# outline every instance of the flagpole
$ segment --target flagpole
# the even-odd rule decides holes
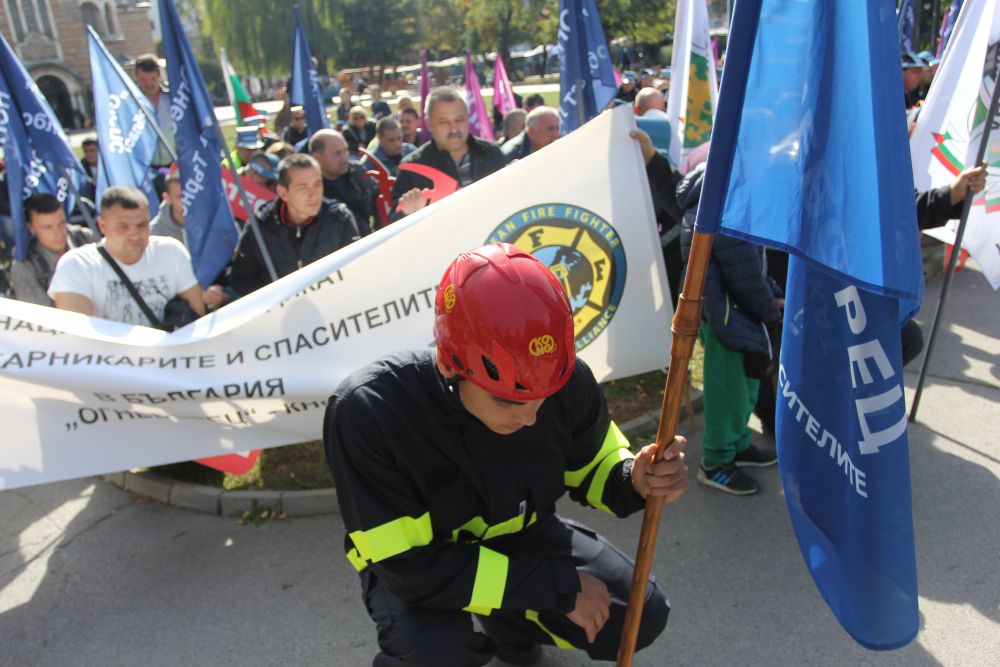
[[[699,330],[702,293],[708,266],[714,235],[696,231],[693,236],[688,265],[681,294],[672,321],[671,358],[662,402],[656,441],[656,460],[662,459],[664,449],[674,440],[682,401],[686,388],[687,371]],[[649,495],[646,500],[625,620],[618,655],[617,667],[631,667],[637,640],[654,552],[663,500],[662,496]]]
[[[258,225],[255,212],[251,207],[240,177],[236,168],[220,125],[216,120],[215,125],[224,154],[226,162],[235,182],[244,209],[247,213],[247,224],[251,227],[257,244],[272,282],[276,281],[278,277],[269,252],[265,244]]]
[[[70,170],[64,166],[62,167],[64,178],[65,176],[69,188],[72,192],[77,201],[77,206],[87,223],[87,224],[97,236],[99,239],[102,235],[91,213],[83,202],[82,204],[82,198],[71,176]]]
[[[926,350],[921,366],[919,377],[910,412],[909,419],[911,423],[915,421],[937,333],[958,258],[961,252],[963,238],[974,195],[971,190],[967,189],[959,225],[942,286],[940,298],[936,309]],[[992,124],[997,114],[1000,97],[1000,82],[995,82],[988,114],[985,119],[983,133],[977,153],[976,165],[983,164],[986,150],[989,144],[989,137]]]

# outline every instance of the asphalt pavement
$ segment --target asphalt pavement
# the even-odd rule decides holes
[[[776,468],[756,473],[764,488],[758,496],[731,497],[692,482],[687,495],[664,510],[653,571],[669,594],[673,609],[666,633],[636,657],[635,665],[1000,665],[1000,297],[972,267],[955,278],[916,423],[909,430],[922,629],[909,647],[881,654],[862,649],[841,629],[817,593],[798,552],[787,515]],[[376,650],[376,635],[360,601],[356,576],[342,555],[340,517],[332,515],[241,527],[234,518],[205,515],[138,498],[94,477],[0,493],[0,664],[17,666],[160,665],[368,665]],[[561,512],[587,522],[630,552],[636,545],[641,517],[620,520],[564,502]],[[555,666],[589,665],[584,654],[546,648],[543,664]],[[940,289],[940,276],[929,283],[920,322],[927,332]],[[912,398],[918,362],[906,373],[907,397]],[[700,455],[699,432],[688,434],[693,461]]]

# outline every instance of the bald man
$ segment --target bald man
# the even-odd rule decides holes
[[[525,122],[525,129],[518,135],[506,142],[501,148],[508,163],[524,157],[545,147],[559,138],[560,128],[560,118],[557,110],[547,106],[540,106],[531,110],[527,115]]]
[[[635,97],[634,108],[636,116],[655,115],[657,111],[664,115],[666,111],[666,105],[663,93],[657,89],[652,87],[641,88]],[[653,111],[653,114],[648,114],[649,111]]]

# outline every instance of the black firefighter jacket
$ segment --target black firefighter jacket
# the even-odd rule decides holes
[[[532,528],[554,518],[556,501],[568,490],[572,499],[625,517],[645,504],[631,486],[630,473],[633,459],[624,436],[609,418],[604,397],[588,367],[579,359],[567,384],[542,404],[534,424],[509,435],[496,435],[463,408],[455,380],[446,380],[437,370],[433,348],[391,355],[351,375],[337,390],[328,404],[324,427],[326,452],[346,528],[345,549],[349,560],[359,572],[371,567],[393,594],[412,606],[490,614],[491,609],[571,611],[580,583],[568,550],[564,557],[544,558],[530,552]]]

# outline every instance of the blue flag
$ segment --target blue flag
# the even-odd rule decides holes
[[[170,113],[173,123],[181,180],[187,244],[198,280],[206,288],[230,261],[238,240],[238,231],[224,191],[220,165],[221,148],[214,110],[200,71],[186,36],[173,0],[160,0],[161,29],[170,85]]]
[[[96,126],[98,137],[99,161],[96,188],[96,201],[100,201],[101,194],[109,186],[132,186],[140,189],[148,196],[151,216],[157,209],[160,201],[152,182],[151,165],[157,149],[158,138],[142,108],[147,110],[150,118],[155,118],[155,109],[108,51],[92,27],[87,26]]]
[[[847,632],[864,647],[893,650],[913,640],[919,621],[899,325],[922,299],[923,282],[892,0],[832,3],[827,0],[743,0],[736,5],[712,142],[696,228],[700,232],[722,232],[790,252],[776,419],[779,462],[790,518],[807,566],[826,602]]]
[[[321,87],[319,83],[316,70],[301,21],[298,5],[295,6],[295,28],[290,97],[292,105],[302,105],[306,114],[308,133],[311,135],[320,129],[330,127],[329,120],[327,116]]]
[[[55,195],[63,204],[68,215],[76,202],[72,191],[85,177],[83,170],[71,148],[63,130],[52,109],[1,33],[0,35],[0,145],[4,151],[9,200],[14,227],[16,259],[24,262],[30,237],[23,212],[23,199],[34,193],[47,193]]]
[[[584,122],[596,116],[615,97],[617,90],[612,63],[594,0],[560,0],[559,11],[558,43],[560,50],[560,102],[561,132],[566,134],[580,126]]]
[[[912,50],[912,39],[915,21],[915,13],[913,0],[903,0],[897,11],[897,25],[900,53],[905,53]]]

